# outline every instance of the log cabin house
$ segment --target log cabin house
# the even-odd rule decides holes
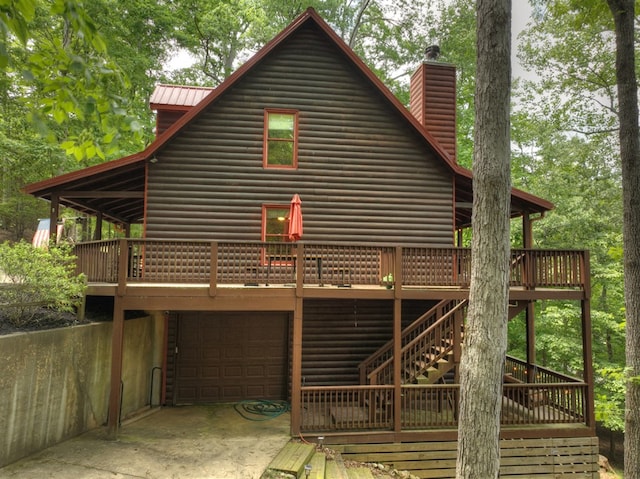
[[[51,202],[51,226],[57,222],[61,205],[97,217],[95,240],[75,245],[79,271],[88,275],[88,298],[113,297],[113,356],[109,427],[118,428],[124,316],[127,310],[145,310],[163,316],[165,328],[162,403],[168,405],[267,399],[288,400],[291,408],[291,435],[333,444],[369,444],[372,449],[387,444],[439,444],[438,465],[421,463],[422,477],[448,477],[455,454],[459,386],[457,381],[470,279],[470,250],[461,246],[461,232],[471,226],[472,173],[456,163],[454,66],[426,60],[411,78],[410,110],[404,107],[313,9],[308,9],[217,88],[159,85],[150,102],[157,115],[157,138],[140,153],[29,185],[24,191]],[[502,422],[503,450],[540,450],[534,461],[507,454],[502,477],[521,464],[535,464],[537,474],[570,472],[593,478],[595,443],[591,354],[589,252],[533,249],[532,223],[554,207],[550,202],[513,188],[511,199],[512,218],[521,218],[523,245],[512,251],[510,316],[524,315],[526,323],[526,358],[506,357]],[[583,374],[577,379],[536,364],[535,302],[547,299],[571,300],[582,304]],[[142,224],[142,238],[102,239],[103,220],[123,227]],[[291,235],[293,196],[300,198],[304,229]]]

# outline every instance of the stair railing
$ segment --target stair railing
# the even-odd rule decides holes
[[[443,300],[416,320],[409,326],[403,330],[401,340],[402,347],[401,368],[405,370],[413,368],[418,360],[421,368],[425,370],[437,363],[441,359],[453,351],[459,338],[457,338],[455,315],[466,306],[467,301],[449,300]],[[392,339],[359,365],[362,384],[393,384],[393,340]],[[458,323],[462,325],[462,319]]]

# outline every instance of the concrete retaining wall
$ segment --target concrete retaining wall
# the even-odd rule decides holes
[[[82,326],[0,336],[0,359],[3,363],[0,378],[0,467],[88,430],[105,424],[107,417],[111,360],[111,341],[112,323],[98,323]],[[161,365],[163,330],[162,316],[157,316],[125,321],[122,418],[149,404],[151,368]],[[154,386],[156,399],[160,386],[159,372]]]

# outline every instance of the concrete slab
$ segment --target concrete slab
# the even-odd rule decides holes
[[[152,478],[157,479],[259,479],[271,461],[290,439],[290,418],[289,413],[263,421],[254,421],[246,419],[236,412],[231,404],[219,405],[163,408],[134,422],[123,425],[117,440],[108,440],[105,428],[93,430],[16,462],[0,469],[0,478],[41,479],[45,478],[110,479]]]

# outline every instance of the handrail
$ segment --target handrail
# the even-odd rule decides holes
[[[576,378],[539,365],[533,365],[512,356],[506,355],[505,374],[511,375],[517,380],[523,383],[529,383],[533,384],[542,383],[569,383],[582,382],[582,379]],[[530,377],[529,371],[532,372]]]
[[[420,359],[421,364],[420,370],[424,371],[435,365],[441,359],[445,357],[454,350],[455,344],[460,341],[461,332],[455,331],[454,315],[467,305],[467,300],[459,301],[447,301],[452,307],[444,312],[441,317],[416,336],[411,338],[401,349],[401,368],[405,369]],[[393,379],[392,369],[393,365],[393,357],[392,355],[365,376],[370,384],[379,384],[379,377],[387,378],[386,383],[391,383]],[[426,361],[424,355],[428,348],[440,347],[439,351],[435,352]],[[409,338],[408,334],[403,334],[403,340]],[[427,322],[424,314],[423,324]],[[415,326],[409,333],[416,329]]]
[[[452,304],[452,300],[442,300],[414,321],[402,331],[401,344],[405,343],[407,337],[417,331],[416,335],[420,333],[419,329],[430,323],[432,318],[436,318],[443,315],[445,309],[448,305]],[[393,353],[393,338],[379,348],[367,358],[360,363],[358,367],[361,372],[362,383],[364,383],[364,379],[372,370],[377,368],[381,364],[388,360]]]

